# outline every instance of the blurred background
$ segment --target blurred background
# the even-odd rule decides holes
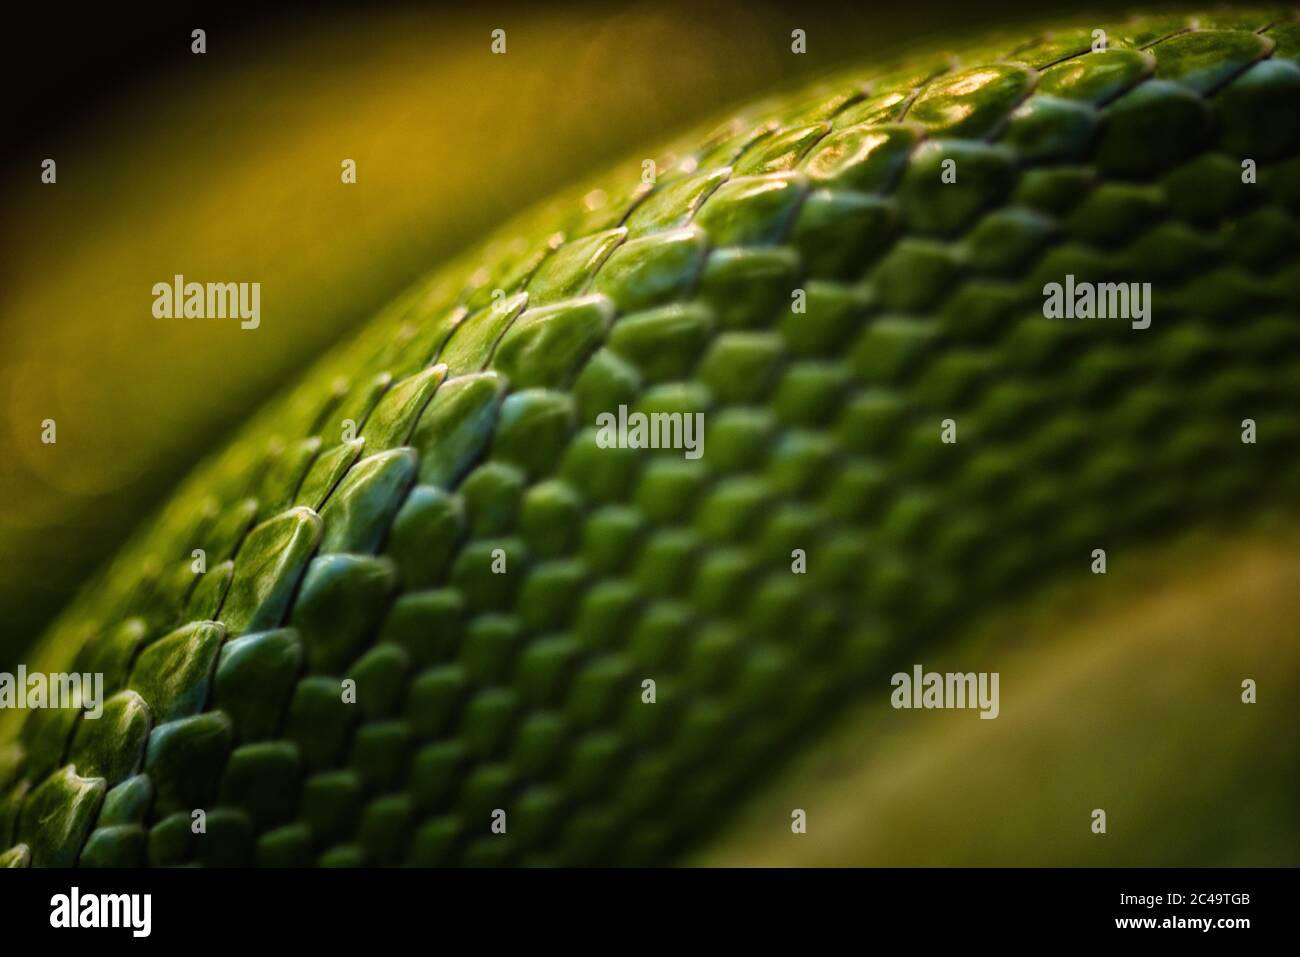
[[[1300,532],[1293,519],[1261,515],[1253,531],[1200,528],[1163,545],[1131,554],[1124,576],[1067,578],[1014,608],[995,610],[972,623],[970,633],[924,652],[926,670],[965,673],[998,662],[1002,709],[997,720],[981,721],[971,711],[892,711],[879,688],[864,689],[861,702],[800,748],[793,762],[734,810],[721,834],[693,856],[692,863],[714,866],[930,866],[1300,867],[1300,815],[1295,814],[1295,795],[1300,788],[1300,724],[1293,719],[1300,690],[1300,657],[1294,626],[1300,615]],[[808,834],[796,837],[781,826],[795,806],[808,813]],[[1253,677],[1261,691],[1256,705],[1241,704],[1241,681]],[[1090,831],[1095,807],[1107,812],[1105,836]]]
[[[0,616],[0,669],[7,669],[85,579],[157,505],[183,474],[300,368],[365,320],[401,289],[530,204],[734,106],[848,62],[892,56],[912,46],[951,41],[1078,9],[1067,2],[1006,0],[993,6],[947,0],[902,3],[612,2],[595,5],[498,3],[482,14],[454,4],[281,7],[277,12],[133,7],[67,15],[42,5],[5,31],[3,65],[10,97],[0,189]],[[263,324],[254,332],[230,323],[165,322],[153,319],[151,286],[180,273],[197,280],[261,281]],[[358,162],[358,184],[340,188],[342,159]],[[490,32],[507,29],[508,55],[489,54]],[[806,30],[808,54],[790,54],[790,31]],[[190,54],[192,29],[207,30],[207,54]],[[40,183],[41,161],[57,161],[57,185]],[[57,445],[41,444],[41,421],[57,421]]]

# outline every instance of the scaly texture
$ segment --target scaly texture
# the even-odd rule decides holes
[[[711,828],[720,807],[868,680],[883,688],[887,664],[1044,575],[1085,566],[1090,548],[1155,537],[1179,523],[1295,496],[1300,481],[1300,28],[1288,12],[1237,11],[1098,24],[845,75],[753,109],[657,158],[657,182],[643,186],[640,161],[503,231],[503,239],[422,282],[255,420],[233,446],[204,466],[42,639],[32,668],[103,672],[111,699],[97,722],[71,710],[34,711],[0,750],[0,847],[14,865],[663,862]],[[1153,282],[1153,325],[1043,319],[1041,287],[1070,273],[1079,280]],[[618,408],[706,412],[704,456],[597,447],[595,416]],[[1108,28],[1109,50],[1090,53],[1093,26]],[[1259,444],[1241,443],[1241,419],[1257,420]],[[942,419],[957,422],[958,443],[940,442]],[[496,808],[509,814],[505,836],[489,831]],[[1258,163],[1258,183],[1242,184],[1242,160]],[[943,160],[956,159],[956,183],[940,182]],[[807,574],[792,573],[792,550],[806,551]],[[657,682],[657,703],[641,702],[645,678]],[[191,832],[193,810],[206,811],[206,833]],[[342,702],[343,681],[356,681],[356,704]]]

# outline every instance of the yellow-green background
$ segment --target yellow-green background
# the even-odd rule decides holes
[[[777,4],[724,2],[497,5],[480,13],[449,5],[344,9],[253,18],[227,30],[210,25],[206,55],[190,56],[188,31],[179,26],[157,69],[138,70],[64,123],[50,116],[40,134],[20,139],[4,172],[0,301],[0,667],[10,667],[46,621],[195,462],[311,357],[341,339],[404,286],[547,194],[622,160],[633,177],[655,145],[710,116],[829,68],[982,33],[1014,36],[1025,23],[1067,3],[1007,3]],[[151,287],[177,273],[198,281],[261,282],[262,328],[243,332],[236,323],[154,320]],[[58,185],[41,185],[40,162],[50,156],[58,162]],[[338,177],[344,157],[357,160],[358,184],[344,187]],[[490,55],[490,31],[507,29],[508,54]],[[790,30],[807,31],[808,54],[790,53]],[[58,445],[40,444],[41,421],[57,421]]]

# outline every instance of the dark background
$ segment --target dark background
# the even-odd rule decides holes
[[[503,2],[481,10],[459,4],[280,4],[273,9],[225,4],[68,8],[50,3],[9,8],[0,61],[7,101],[0,179],[0,468],[0,639],[0,668],[8,668],[83,583],[163,501],[180,478],[302,367],[423,273],[554,191],[738,104],[843,64],[868,64],[914,46],[935,46],[976,36],[1018,35],[1034,24],[1092,15],[1064,0],[856,2],[579,2],[540,5]],[[424,177],[428,192],[476,193],[473,202],[411,202],[401,229],[376,216],[375,192],[325,230],[277,236],[279,222],[307,223],[327,200],[297,195],[242,196],[256,266],[275,279],[277,266],[355,239],[360,248],[343,265],[324,257],[318,294],[280,299],[288,308],[253,340],[186,340],[133,344],[131,336],[155,337],[159,329],[121,305],[175,265],[224,260],[232,241],[199,221],[188,233],[195,245],[171,263],[139,254],[137,272],[110,257],[143,242],[183,189],[211,192],[260,142],[292,122],[299,93],[305,103],[340,71],[363,77],[397,32],[417,36],[432,70],[503,23],[522,28],[512,36],[512,66],[548,63],[556,81],[535,74],[518,91],[518,116],[465,115],[444,137],[485,153],[494,121],[509,135],[530,119],[518,142],[485,156],[471,179]],[[182,145],[202,115],[253,96],[253,113],[268,93],[279,99],[243,129],[231,128],[232,105],[187,167],[161,151],[174,116]],[[60,416],[59,472],[33,468],[35,425],[49,411]],[[464,73],[449,73],[440,90],[464,107],[481,94]],[[120,276],[115,285],[88,281],[84,246],[103,244],[98,276]],[[47,155],[61,159],[57,193],[38,185],[39,163]],[[117,458],[130,462],[129,479],[90,481]],[[789,34],[797,26],[809,32],[808,55],[789,55]],[[1113,20],[1131,5],[1103,0],[1087,7]],[[532,60],[531,39],[549,32],[549,60]],[[190,54],[190,30],[207,30],[208,55]],[[564,76],[565,50],[588,68]],[[381,144],[400,152],[401,130]],[[68,408],[69,392],[78,393],[83,409]]]

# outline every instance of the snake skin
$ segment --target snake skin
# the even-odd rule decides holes
[[[643,184],[641,158],[521,219],[471,255],[436,271],[317,365],[201,468],[39,641],[28,667],[104,673],[106,706],[97,722],[72,709],[30,711],[0,734],[0,862],[11,866],[584,864],[670,862],[711,832],[726,801],[745,792],[845,702],[886,686],[890,664],[1048,576],[1086,569],[1091,548],[1149,541],[1191,522],[1294,501],[1300,480],[1300,31],[1291,11],[1237,10],[1094,24],[846,73],[750,110],[657,156],[655,184]],[[1081,280],[1152,282],[1153,326],[1143,332],[1120,320],[1044,320],[1042,286],[1069,273]],[[595,417],[622,404],[644,411],[706,411],[704,455],[597,447]],[[1109,49],[1090,53],[1094,26],[1107,28]],[[1245,417],[1258,422],[1258,444],[1240,441]],[[957,444],[939,441],[944,418],[956,421]],[[1258,163],[1258,183],[1242,184],[1244,158]],[[943,160],[956,159],[957,183],[941,183]],[[507,833],[491,832],[493,810],[507,811]],[[807,552],[807,574],[792,572],[792,550]],[[642,703],[644,679],[657,682],[657,701]]]

